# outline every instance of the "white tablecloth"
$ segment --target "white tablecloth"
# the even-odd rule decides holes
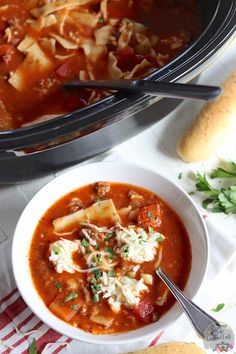
[[[202,106],[202,103],[194,101],[185,101],[181,106],[162,121],[154,125],[148,130],[124,143],[107,153],[95,158],[89,161],[110,160],[123,160],[137,163],[154,170],[164,175],[187,191],[194,191],[194,182],[191,176],[194,171],[207,172],[218,165],[221,160],[236,160],[236,132],[232,132],[232,136],[227,137],[225,144],[220,147],[214,156],[204,163],[186,164],[179,159],[176,153],[176,143]],[[34,336],[42,346],[51,341],[64,341],[68,338],[58,336],[43,325],[39,324],[44,332],[36,332],[29,337],[25,338],[16,333],[10,320],[11,312],[3,314],[10,302],[16,301],[16,308],[22,306],[17,293],[12,275],[10,257],[11,241],[17,220],[28,201],[41,187],[57,175],[55,174],[19,185],[5,186],[0,187],[0,353],[24,353],[27,347],[27,341]],[[226,216],[222,214],[215,214],[207,213],[201,206],[201,196],[195,194],[193,198],[204,215],[210,236],[211,251],[210,264],[207,275],[207,280],[195,300],[202,307],[220,320],[228,323],[236,331],[236,245],[236,216]],[[235,59],[236,55],[236,40],[226,51],[201,77],[200,83],[211,84],[219,84],[232,70],[236,69]],[[75,341],[71,341],[66,350],[61,347],[56,351],[56,346],[48,348],[47,353],[55,353],[60,351],[66,353],[101,353],[106,354],[123,352],[147,346],[156,342],[154,337],[144,342],[121,347],[114,346],[112,347],[94,346]],[[184,315],[159,338],[159,332],[157,332],[158,342],[172,340],[196,342],[201,345],[201,341],[191,328]],[[23,310],[31,321],[22,320],[15,316],[17,324],[21,322],[21,328],[24,332],[32,329],[36,323],[37,318],[33,317],[28,308]],[[224,309],[217,314],[210,312],[218,303],[225,303]],[[16,349],[7,349],[6,344],[11,346],[22,340],[21,346]],[[45,342],[39,340],[44,333]],[[1,343],[2,338],[7,338],[5,342]],[[182,178],[178,179],[179,173],[182,173]],[[1,299],[7,296],[11,296],[3,301]],[[14,305],[10,310],[14,312]]]

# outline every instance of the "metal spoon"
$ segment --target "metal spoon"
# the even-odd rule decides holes
[[[173,282],[160,267],[156,272],[156,273],[170,290],[176,299],[183,309],[189,320],[196,331],[201,337],[207,339],[206,336],[209,336],[209,332],[206,331],[210,328],[213,333],[218,331],[216,330],[222,326],[219,322],[209,315],[190,300],[186,297],[183,293]]]
[[[126,91],[136,93],[144,93],[156,96],[162,96],[166,97],[183,99],[187,98],[205,100],[210,100],[214,99],[220,95],[222,91],[220,87],[200,85],[185,84],[177,83],[170,83],[160,82],[148,80],[80,80],[76,80],[65,83],[63,86],[69,88],[87,88],[106,89],[122,91]]]

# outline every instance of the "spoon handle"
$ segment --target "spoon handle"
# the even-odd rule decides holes
[[[215,327],[220,327],[219,322],[209,315],[190,300],[186,297],[183,293],[173,282],[161,268],[155,271],[157,274],[166,285],[167,286],[183,309],[197,333],[203,338],[205,337],[207,328],[211,325]]]
[[[222,91],[220,87],[201,85],[197,85],[178,83],[171,83],[159,82],[143,80],[136,80],[138,81],[133,81],[132,86],[143,90],[143,92],[159,96],[158,95],[166,97],[173,97],[182,99],[185,98],[205,100],[211,100],[219,96]]]
[[[187,98],[205,100],[210,100],[215,98],[220,95],[221,91],[222,91],[220,87],[200,85],[196,85],[179,83],[169,83],[147,80],[80,80],[76,80],[74,81],[67,82],[62,86],[69,88],[77,87],[78,88],[92,88],[101,89],[120,90],[132,92],[137,93],[144,93],[149,94],[155,96],[161,96],[165,97],[183,99]]]

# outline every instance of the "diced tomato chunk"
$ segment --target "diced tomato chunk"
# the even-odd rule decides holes
[[[83,302],[80,298],[76,298],[69,301],[65,303],[64,300],[68,294],[66,294],[63,292],[58,294],[54,300],[49,306],[50,310],[57,316],[62,319],[62,320],[67,321],[71,320],[72,318],[81,307]]]
[[[144,207],[140,208],[137,219],[138,225],[145,228],[148,227],[153,227],[155,228],[160,227],[161,223],[161,208],[159,204],[157,203],[158,204],[154,204]]]
[[[140,320],[144,322],[149,322],[154,311],[154,304],[148,300],[142,299],[141,299],[138,305],[132,310],[135,316]]]

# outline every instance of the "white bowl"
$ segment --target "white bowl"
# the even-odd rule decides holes
[[[102,344],[121,344],[141,340],[150,335],[155,335],[157,331],[162,331],[174,322],[182,313],[180,306],[176,303],[158,322],[150,324],[144,327],[130,332],[113,335],[94,335],[73,327],[52,314],[45,305],[39,296],[33,284],[30,272],[28,258],[32,237],[39,220],[48,208],[64,195],[84,185],[103,180],[105,181],[124,182],[140,186],[148,189],[154,192],[167,202],[178,214],[182,220],[186,228],[189,235],[192,249],[192,268],[190,274],[184,293],[192,299],[195,296],[201,285],[206,271],[208,260],[208,251],[209,247],[208,234],[204,222],[195,205],[188,195],[182,190],[164,177],[154,172],[135,165],[120,163],[103,162],[85,165],[71,170],[61,175],[42,188],[33,198],[26,207],[19,220],[14,235],[12,250],[12,260],[14,276],[19,290],[24,300],[31,309],[42,321],[55,330],[72,338],[91,343]]]

